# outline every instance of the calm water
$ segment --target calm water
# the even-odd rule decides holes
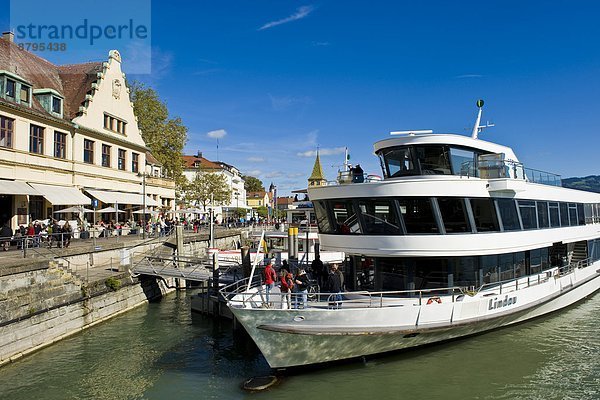
[[[142,307],[0,369],[0,399],[14,400],[27,399],[229,399],[251,398],[280,399],[318,399],[327,398],[350,399],[600,399],[600,294],[561,313],[534,322],[468,339],[380,358],[332,367],[284,377],[279,385],[266,392],[252,394],[241,391],[240,385],[245,379],[271,373],[265,360],[244,335],[233,334],[230,323],[190,315],[187,293],[170,295],[161,302]]]

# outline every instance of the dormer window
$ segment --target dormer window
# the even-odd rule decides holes
[[[10,98],[13,100],[15,99],[16,91],[16,83],[14,80],[8,79],[6,81],[6,91],[5,93],[6,97]]]
[[[28,85],[21,84],[20,95],[20,102],[30,104],[31,98],[31,89]]]
[[[52,89],[44,88],[46,89],[34,89],[33,93],[44,109],[49,113],[56,117],[62,118],[64,109],[64,98],[61,94],[56,91]]]
[[[51,108],[53,113],[62,115],[62,99],[58,97],[54,96],[52,96],[52,108]]]

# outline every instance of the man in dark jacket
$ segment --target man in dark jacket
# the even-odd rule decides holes
[[[342,276],[340,271],[338,271],[338,265],[334,263],[331,266],[331,271],[328,277],[327,286],[330,293],[333,293],[330,297],[330,307],[336,309],[341,308],[342,294],[341,296],[342,288]]]

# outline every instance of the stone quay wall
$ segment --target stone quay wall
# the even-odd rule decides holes
[[[108,248],[93,253],[81,252],[52,260],[38,261],[24,260],[22,264],[3,269],[0,274],[0,366],[16,360],[66,337],[77,333],[164,295],[176,287],[174,279],[161,279],[144,276],[132,278],[122,258],[124,248],[122,244],[117,248]],[[206,255],[209,245],[208,238],[199,235],[195,238],[186,237],[180,255],[201,257]],[[240,240],[240,231],[232,231],[215,234],[214,245],[220,249],[236,248]],[[127,249],[129,264],[143,255],[157,253],[162,245],[155,244],[137,245]],[[122,272],[111,272],[109,277],[98,277],[97,271],[108,266]]]

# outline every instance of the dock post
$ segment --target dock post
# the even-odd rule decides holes
[[[293,227],[291,226],[289,227],[288,228],[288,250],[288,261],[293,258]]]
[[[251,270],[250,252],[248,246],[242,246],[240,250],[241,252],[242,267],[243,275],[244,278],[248,278],[250,276]]]
[[[209,297],[213,302],[213,315],[220,317],[220,311],[219,292],[218,294],[219,286],[219,268],[218,255],[218,251],[215,251],[212,255],[213,272],[212,283],[213,285],[210,291],[212,293]]]

